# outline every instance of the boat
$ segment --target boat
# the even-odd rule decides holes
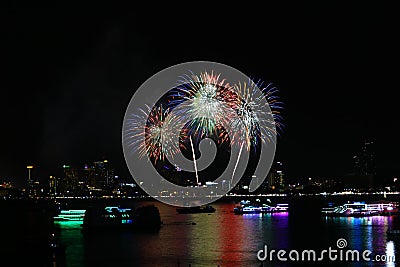
[[[203,213],[213,213],[217,210],[215,208],[210,205],[206,205],[206,206],[187,207],[178,208],[176,209],[179,214],[186,214]]]
[[[271,205],[257,201],[255,203],[251,203],[251,202],[247,200],[248,201],[241,201],[239,205],[234,208],[233,212],[238,215],[243,214],[256,214],[271,213],[275,213],[288,212],[289,210],[289,205],[285,203],[275,204],[277,205]]]
[[[87,209],[83,221],[83,231],[100,230],[129,230],[152,231],[158,231],[162,224],[158,208],[152,205],[135,208],[123,208],[116,206],[92,208]]]
[[[86,210],[61,210],[58,215],[53,217],[54,221],[83,221],[85,214]]]
[[[398,213],[398,209],[394,203],[388,203],[384,202],[378,203],[372,203],[368,204],[364,202],[355,202],[351,203],[347,203],[342,205],[336,206],[330,205],[332,206],[322,208],[321,213],[326,216],[341,217],[361,217],[383,215],[392,215]]]

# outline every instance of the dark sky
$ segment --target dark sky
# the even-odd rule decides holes
[[[238,6],[236,10],[219,10],[206,7],[198,12],[176,12],[160,16],[151,11],[135,10],[130,13],[111,13],[75,12],[49,9],[0,10],[1,57],[2,73],[0,83],[2,95],[0,99],[1,129],[0,180],[23,181],[27,175],[26,164],[34,164],[37,177],[59,174],[64,163],[78,165],[105,158],[112,162],[123,177],[129,174],[124,162],[121,143],[121,128],[125,110],[136,88],[153,74],[172,65],[189,61],[204,60],[220,62],[231,66],[252,77],[258,77],[275,84],[280,90],[286,109],[284,113],[286,129],[279,140],[276,158],[284,162],[288,175],[292,178],[314,176],[336,177],[350,171],[353,155],[358,151],[364,138],[372,138],[375,142],[378,169],[383,176],[400,175],[399,160],[397,83],[393,77],[398,63],[394,58],[398,46],[394,43],[397,31],[394,17],[390,14],[393,7],[378,3],[348,6],[321,3],[276,7]]]

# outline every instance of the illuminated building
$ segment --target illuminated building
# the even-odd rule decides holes
[[[64,175],[64,177],[60,180],[59,187],[59,192],[65,195],[72,195],[77,192],[79,188],[79,184],[78,173],[77,169],[72,167],[68,165],[63,165]]]
[[[31,172],[34,167],[32,165],[28,165],[30,166],[27,166],[28,171],[27,190],[27,196],[30,198],[35,198],[40,196],[40,195],[43,191],[44,190],[40,188],[40,184],[38,180],[33,178],[32,179]]]
[[[81,181],[85,183],[89,188],[95,188],[96,186],[96,184],[94,172],[91,166],[85,164],[82,172],[82,177]]]
[[[349,189],[353,188],[364,189],[370,188],[373,186],[373,182],[375,174],[375,158],[373,146],[374,142],[366,140],[362,144],[360,152],[356,154],[353,158],[354,163],[353,167],[353,171],[345,176],[342,182],[344,187]]]
[[[63,165],[63,174],[62,178],[57,178],[50,176],[49,184],[50,190],[50,196],[60,195],[61,196],[86,196],[94,192],[98,192],[95,194],[100,194],[105,189],[112,189],[114,185],[117,185],[116,181],[118,177],[114,175],[114,171],[107,160],[102,161],[97,161],[92,163],[91,165],[85,164],[83,168],[78,168],[68,165]]]
[[[114,171],[110,164],[108,160],[104,160],[102,161],[97,161],[92,163],[91,165],[85,164],[83,169],[81,173],[81,183],[85,185],[92,190],[109,189],[115,185],[116,185],[116,179],[119,177],[114,175]]]
[[[28,165],[26,168],[28,169],[28,173],[27,188],[27,193],[29,198],[34,197],[34,184],[33,180],[31,176],[31,171],[33,168],[33,166],[32,165]]]
[[[12,183],[10,182],[2,182],[4,183],[0,184],[0,197],[4,197],[11,196],[13,193],[15,189]]]
[[[114,170],[112,169],[108,160],[103,160],[105,161],[100,161],[94,162],[92,167],[90,171],[91,172],[89,177],[90,185],[91,186],[97,188],[108,188],[114,185],[115,178],[114,174]]]
[[[361,175],[367,176],[371,176],[375,175],[375,166],[374,162],[375,160],[375,156],[373,152],[373,146],[374,142],[366,140],[365,140],[363,144],[362,145],[361,150],[358,154],[353,157],[354,161],[354,170],[356,174]]]
[[[49,195],[52,197],[56,197],[57,193],[57,184],[58,182],[56,178],[57,177],[51,176],[49,178]]]
[[[284,189],[285,185],[285,181],[284,176],[283,166],[282,162],[277,161],[272,167],[267,177],[268,187],[271,189]]]

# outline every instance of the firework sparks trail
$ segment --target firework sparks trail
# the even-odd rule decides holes
[[[199,180],[198,176],[197,165],[195,155],[194,148],[191,136],[190,137],[190,142],[192,150],[192,153],[194,165],[196,178],[196,185],[199,185]]]
[[[231,183],[233,183],[234,179],[234,177],[236,170],[238,164],[241,156],[244,143],[242,143],[240,149],[237,160],[234,167],[232,174]]]
[[[264,86],[258,82],[256,86],[252,79],[236,69],[219,63],[202,61],[179,64],[163,70],[146,80],[135,92],[128,106],[124,117],[123,132],[124,155],[131,174],[139,186],[149,194],[163,202],[177,206],[196,206],[209,203],[224,195],[239,182],[247,170],[253,172],[252,177],[266,177],[271,167],[275,154],[277,135],[282,128],[280,111],[281,105],[276,93],[276,88],[269,85]],[[174,170],[163,171],[170,166],[178,166],[184,176],[195,168],[197,182],[201,181],[203,170],[217,174],[211,167],[216,165],[226,169],[217,177],[207,175],[206,181],[212,181],[216,184],[228,182],[230,186],[182,186],[177,181],[168,179]],[[264,179],[252,179],[248,187],[250,193],[255,191],[262,183]],[[207,138],[213,140],[215,144],[207,147],[200,141]],[[174,198],[162,198],[164,192],[173,192]],[[215,160],[224,160],[224,166],[219,166]],[[201,153],[201,157],[196,159],[197,148]],[[248,164],[256,158],[256,164]],[[178,77],[175,81],[170,77]],[[225,168],[225,163],[229,160]]]
[[[280,114],[283,104],[279,100],[276,87],[275,87],[270,84],[264,87],[262,81],[257,84],[250,80],[248,83],[238,83],[234,87],[239,97],[236,108],[238,116],[233,122],[233,127],[239,126],[239,120],[245,125],[245,136],[246,148],[249,150],[251,146],[256,146],[259,139],[263,142],[271,142],[271,136],[275,136],[282,130],[283,124],[281,123],[282,119]],[[261,94],[259,92],[256,88],[260,88]]]

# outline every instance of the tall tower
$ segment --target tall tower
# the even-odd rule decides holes
[[[31,171],[33,168],[32,164],[31,166],[30,164],[28,167],[27,165],[28,173],[28,184],[31,179]]]
[[[27,192],[29,197],[33,197],[34,195],[34,184],[33,180],[31,176],[31,171],[33,168],[33,166],[32,165],[28,165],[26,168],[28,169],[28,173],[27,188]]]

